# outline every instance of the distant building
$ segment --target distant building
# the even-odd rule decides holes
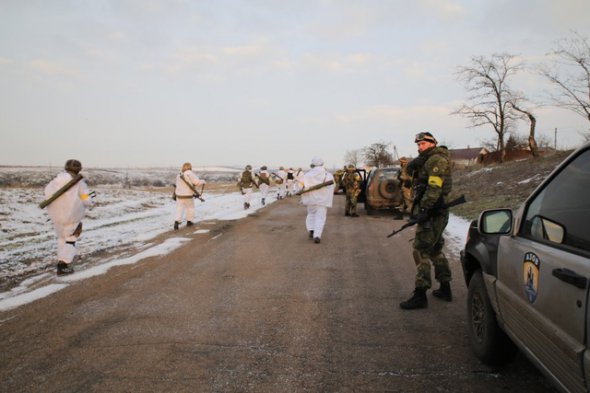
[[[472,148],[468,147],[463,149],[449,149],[451,160],[455,167],[468,167],[477,164],[483,163],[485,158],[489,153],[487,149],[482,147],[478,147]]]

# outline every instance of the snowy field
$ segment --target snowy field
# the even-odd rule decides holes
[[[87,217],[83,222],[84,229],[78,245],[78,254],[83,257],[76,265],[76,274],[57,278],[55,272],[56,239],[46,211],[37,206],[43,199],[42,187],[0,187],[0,311],[10,309],[61,289],[69,283],[106,272],[111,266],[134,263],[148,256],[166,254],[183,244],[188,238],[173,237],[160,244],[154,244],[153,240],[159,235],[172,230],[175,203],[171,198],[171,187],[159,191],[124,188],[116,185],[98,185],[90,188],[96,191],[95,206],[87,212]],[[219,187],[212,193],[205,190],[204,197],[206,202],[195,201],[197,221],[240,219],[262,207],[259,197],[254,197],[250,210],[243,210],[241,194],[230,185],[225,188]],[[452,215],[447,230],[446,242],[449,252],[457,255],[464,244],[469,222]],[[271,189],[266,205],[276,200],[275,189]],[[196,225],[193,233],[207,233],[202,225]]]

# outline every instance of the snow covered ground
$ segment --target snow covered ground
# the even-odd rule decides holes
[[[148,256],[166,254],[183,244],[188,238],[173,237],[160,244],[152,243],[155,237],[172,229],[175,205],[170,196],[170,192],[143,191],[109,186],[99,186],[94,188],[97,194],[94,207],[87,213],[82,236],[78,244],[78,252],[83,258],[83,262],[76,264],[78,269],[74,275],[56,278],[55,271],[56,242],[51,223],[45,210],[39,209],[38,204],[43,198],[42,188],[0,188],[0,283],[6,288],[8,282],[19,285],[0,293],[0,311],[13,308],[60,290],[73,282],[106,272],[111,266],[134,263]],[[251,209],[243,210],[241,193],[230,191],[219,190],[214,194],[204,192],[205,203],[195,202],[198,221],[239,219],[261,208],[260,198],[253,198]],[[450,252],[457,255],[464,244],[469,222],[452,215],[447,230],[446,244]],[[276,200],[273,189],[267,200],[270,204]],[[207,233],[206,229],[196,226],[194,233]]]

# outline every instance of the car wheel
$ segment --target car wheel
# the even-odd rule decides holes
[[[496,316],[486,291],[485,285],[481,271],[476,271],[472,277],[469,283],[467,304],[468,312],[469,333],[475,355],[484,363],[492,365],[499,365],[507,363],[512,360],[516,352],[517,348],[507,335],[499,328],[497,321]]]
[[[380,182],[378,187],[378,191],[381,196],[385,199],[393,199],[396,197],[398,190],[397,183],[393,180],[385,180],[381,182]]]

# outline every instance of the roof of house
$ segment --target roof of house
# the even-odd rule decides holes
[[[451,155],[451,159],[475,159],[482,154],[488,154],[489,152],[488,150],[482,147],[477,147],[475,148],[453,149],[448,149]]]

